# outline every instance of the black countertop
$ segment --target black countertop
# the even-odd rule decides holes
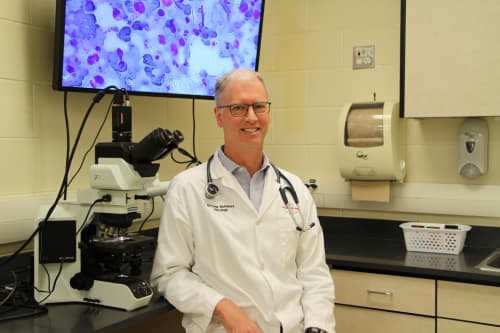
[[[426,278],[461,282],[500,286],[500,273],[483,271],[476,267],[484,258],[500,246],[500,228],[474,226],[467,234],[463,251],[457,255],[406,251],[403,233],[399,226],[402,222],[361,219],[347,219],[326,217],[321,219],[325,235],[326,259],[331,268]]]
[[[436,254],[406,251],[402,232],[398,225],[402,222],[361,219],[322,217],[321,222],[324,229],[327,261],[331,268],[408,276],[500,286],[500,273],[484,272],[475,267],[484,258],[495,249],[500,247],[500,228],[474,227],[468,233],[464,249],[460,255]],[[151,303],[146,307],[131,312],[85,304],[51,304],[46,306],[48,313],[21,319],[10,320],[0,322],[0,331],[16,333],[35,332],[61,332],[83,333],[94,332],[109,333],[118,332],[136,323],[147,320],[173,309],[171,305],[156,294]]]
[[[80,304],[76,303],[64,304],[51,304],[46,306],[48,313],[32,316],[27,318],[10,320],[0,322],[0,331],[4,333],[26,333],[30,332],[71,333],[81,333],[98,332],[103,333],[118,332],[138,323],[162,314],[173,309],[171,305],[163,299],[156,296],[148,306],[132,311],[127,311],[109,308],[90,304]]]

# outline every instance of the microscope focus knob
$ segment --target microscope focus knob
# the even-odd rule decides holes
[[[73,289],[82,290],[88,290],[92,288],[94,282],[93,278],[81,272],[79,272],[74,275],[70,280],[70,284]]]

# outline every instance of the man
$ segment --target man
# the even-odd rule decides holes
[[[187,332],[251,332],[274,333],[334,332],[334,288],[330,273],[325,261],[324,241],[314,202],[307,189],[298,177],[272,165],[263,152],[264,141],[271,119],[268,91],[262,78],[257,72],[246,69],[239,69],[223,75],[216,83],[214,114],[218,125],[224,132],[224,144],[206,163],[182,172],[173,179],[169,188],[159,230],[158,243],[151,278],[152,283],[167,300],[184,314],[183,325]]]

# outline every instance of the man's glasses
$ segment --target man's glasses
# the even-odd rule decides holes
[[[269,112],[270,108],[271,102],[255,102],[257,103],[247,104],[236,104],[220,106],[216,107],[218,108],[228,108],[232,116],[239,117],[245,116],[248,112],[250,106],[251,106],[255,114],[263,114]]]

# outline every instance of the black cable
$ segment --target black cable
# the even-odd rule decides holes
[[[178,164],[187,164],[186,169],[192,166],[193,164],[198,165],[202,163],[197,157],[196,150],[196,127],[195,106],[195,100],[193,97],[192,102],[192,138],[193,156],[189,152],[182,148],[178,147],[175,149],[183,155],[190,159],[183,161],[176,159],[173,151],[170,155],[171,160]]]
[[[108,107],[104,118],[96,134],[92,143],[86,152],[85,152],[80,164],[78,168],[65,187],[69,187],[78,174],[81,170],[89,153],[91,152],[94,147],[101,132],[109,116],[109,114],[112,108],[113,103],[113,99],[112,98]]]
[[[36,290],[40,292],[47,293],[49,294],[38,303],[42,303],[47,299],[48,299],[53,292],[55,290],[58,279],[61,274],[63,265],[63,262],[61,262],[60,265],[58,272],[54,280],[53,286],[51,288],[50,283],[50,273],[46,267],[45,264],[42,264],[43,269],[44,269],[47,276],[48,286],[48,291],[43,291],[39,290],[35,287]],[[84,219],[82,224],[76,233],[76,235],[78,235],[84,227],[86,225],[88,217],[89,217],[90,213],[95,205],[100,202],[107,202],[111,201],[111,196],[109,195],[104,195],[104,196],[98,199],[94,200],[94,201],[90,206]]]
[[[58,274],[57,272],[56,276],[54,280],[54,283],[52,287],[50,285],[50,274],[43,264],[43,266],[49,279],[48,282],[48,291],[43,291],[41,292],[46,292],[49,294],[43,298],[39,303],[42,303],[50,297],[54,291],[56,287],[57,281],[60,276],[62,272],[63,264],[65,262],[61,261],[59,267]]]
[[[173,153],[170,155],[172,160],[176,163],[181,164],[190,164],[187,166],[191,166],[193,164],[201,164],[201,160],[200,162],[198,159],[182,148],[178,147],[176,150],[183,155],[189,158],[189,159],[184,161],[178,160],[176,158]]]
[[[35,286],[33,286],[34,290],[35,290],[41,293],[49,293],[50,291],[50,273],[48,271],[47,266],[46,268],[45,264],[41,264],[41,265],[44,270],[46,275],[47,275],[48,285],[47,290],[43,290],[39,289]]]
[[[151,199],[150,197],[151,205],[151,210],[147,217],[144,219],[139,228],[138,231],[140,234],[142,231],[143,227],[145,224],[150,218],[153,214],[155,209],[154,197],[152,197]]]
[[[192,102],[192,143],[194,159],[197,160],[198,160],[196,152],[196,127],[195,108],[195,100],[193,97]]]
[[[69,120],[67,106],[67,102],[68,92],[64,91],[63,111],[65,123],[66,144],[65,163],[65,168],[69,168],[68,167],[70,148],[70,139],[69,124]],[[67,197],[67,179],[68,178],[64,179],[65,184],[64,199],[68,198]]]
[[[17,289],[18,284],[17,279],[16,273],[14,271],[10,271],[13,276],[14,280],[12,289],[10,290],[8,295],[2,300],[0,302],[0,307],[2,307],[8,300],[12,298],[12,297],[15,293]],[[4,286],[5,289],[8,286]]]
[[[76,235],[77,235],[82,231],[85,226],[87,222],[87,220],[94,206],[98,203],[103,202],[107,202],[111,201],[111,196],[109,195],[104,195],[104,196],[93,201],[92,203],[87,211],[85,218],[84,217],[83,222],[79,229],[77,230]]]
[[[43,262],[41,265],[44,270],[47,277],[47,290],[39,290],[38,288],[34,287],[38,292],[45,293],[51,293],[51,284],[50,279],[51,277],[49,272],[45,264]],[[45,297],[42,301],[46,299]]]
[[[1,262],[0,263],[0,268],[6,265],[10,262],[21,253],[33,239],[39,231],[47,222],[55,209],[61,198],[66,190],[66,182],[73,157],[79,142],[80,138],[89,115],[93,108],[104,96],[108,92],[112,90],[118,90],[118,88],[114,86],[109,86],[95,95],[90,106],[89,106],[80,126],[78,133],[73,144],[73,147],[69,155],[66,160],[66,166],[63,178],[55,200],[48,210],[45,217],[42,221],[24,243],[12,254]]]

